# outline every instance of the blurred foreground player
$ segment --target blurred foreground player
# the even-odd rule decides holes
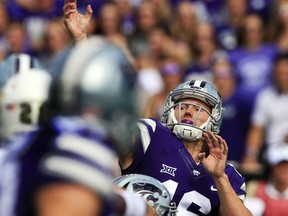
[[[0,211],[2,216],[23,215],[31,215],[44,216],[53,215],[58,216],[87,215],[102,215],[103,207],[105,203],[106,199],[112,199],[112,186],[106,183],[111,180],[115,176],[117,164],[115,164],[115,155],[109,148],[102,143],[95,141],[96,138],[102,140],[78,121],[55,119],[51,125],[43,127],[36,131],[19,136],[11,145],[18,143],[17,147],[9,151],[8,156],[4,162],[2,167],[1,192],[1,204]],[[66,124],[78,124],[75,128],[69,128]]]
[[[115,192],[112,180],[119,174],[118,159],[115,150],[120,156],[130,135],[121,134],[122,130],[128,131],[133,129],[135,124],[136,110],[134,100],[130,101],[134,93],[134,72],[128,63],[123,53],[117,48],[104,40],[97,38],[92,38],[91,40],[78,45],[59,69],[59,75],[52,83],[48,102],[49,114],[51,120],[35,131],[18,136],[12,144],[15,148],[11,149],[3,165],[3,178],[1,179],[0,214],[4,216],[36,215],[40,216],[107,215],[133,215],[136,207],[139,215],[155,215],[152,209],[146,204],[144,200],[136,195]]]

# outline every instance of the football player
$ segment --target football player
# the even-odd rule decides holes
[[[42,68],[37,58],[31,56],[27,54],[22,53],[18,54],[12,54],[5,59],[1,64],[0,69],[0,85],[1,91],[0,114],[0,123],[1,127],[0,134],[1,134],[0,163],[4,158],[7,152],[7,148],[9,148],[9,144],[14,136],[25,133],[29,131],[35,130],[45,117],[45,103],[48,96],[48,90],[51,79],[50,74]]]
[[[101,134],[96,134],[84,126],[86,125],[75,119],[54,119],[49,126],[42,126],[38,130],[18,136],[13,141],[14,148],[8,152],[8,156],[4,161],[1,171],[0,204],[0,214],[4,216],[21,215],[34,215],[41,216],[52,215],[56,216],[91,215],[108,215],[103,210],[111,211],[114,206],[108,206],[109,200],[112,199],[112,187],[107,182],[114,178],[116,170],[115,156],[108,146],[103,144],[105,140]],[[96,141],[96,138],[104,141],[100,142]],[[103,208],[105,204],[107,207]]]
[[[120,160],[123,174],[135,173],[139,173],[151,176],[157,179],[163,183],[169,191],[172,198],[176,203],[178,207],[178,215],[251,215],[251,212],[244,206],[243,201],[245,197],[245,180],[232,166],[226,163],[227,159],[228,149],[227,143],[221,137],[217,135],[220,129],[224,109],[222,106],[222,100],[217,91],[213,86],[206,82],[199,80],[192,80],[181,84],[168,95],[161,122],[154,119],[145,119],[139,122],[140,138],[136,140],[133,151]],[[64,2],[64,21],[75,42],[86,39],[87,28],[92,13],[91,6],[87,5],[87,12],[83,15],[77,11],[76,0]]]
[[[122,174],[135,173],[139,173],[152,176],[162,182],[167,188],[178,207],[178,215],[219,215],[250,215],[248,209],[242,204],[245,197],[245,182],[243,177],[238,173],[234,167],[226,163],[227,159],[228,149],[227,143],[218,135],[224,110],[222,106],[222,101],[218,93],[213,86],[204,81],[196,80],[184,82],[177,87],[168,95],[164,109],[164,113],[162,117],[161,122],[154,119],[144,119],[139,122],[139,126],[141,137],[136,143],[132,157],[128,157],[122,163]]]

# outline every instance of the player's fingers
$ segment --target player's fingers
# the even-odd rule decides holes
[[[214,148],[212,141],[210,138],[210,137],[207,132],[203,132],[203,136],[209,148],[210,149]]]
[[[86,9],[85,17],[90,18],[92,16],[93,12],[91,5],[89,4]]]
[[[229,150],[227,142],[226,143],[225,139],[223,139],[223,153],[224,155],[228,155],[228,150]]]
[[[69,3],[76,3],[77,5],[77,0],[65,0],[64,3],[64,4]]]
[[[198,154],[199,162],[202,162],[205,158],[205,153],[203,152]]]
[[[69,19],[70,15],[76,12],[76,9],[71,9],[73,10],[69,10],[64,13],[64,20],[65,20]]]
[[[216,148],[220,148],[219,141],[215,135],[210,131],[208,131],[208,133],[212,142],[214,147]]]
[[[68,3],[66,4],[65,4],[63,8],[64,14],[64,18],[67,19],[69,18],[72,13],[76,13],[77,12],[76,3]]]
[[[219,145],[219,147],[223,152],[224,148],[224,143],[223,145],[224,140],[221,136],[217,135],[214,136],[217,138]]]
[[[77,8],[75,3],[66,3],[68,4],[64,4],[63,9],[64,12],[68,10],[75,9]]]

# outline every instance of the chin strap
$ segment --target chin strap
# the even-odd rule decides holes
[[[211,118],[210,116],[206,122],[205,122],[199,127],[200,129],[199,129],[191,125],[192,126],[180,124],[179,125],[175,125],[173,129],[173,133],[182,140],[189,141],[193,141],[197,140],[202,139],[203,135],[202,137],[203,130],[201,130],[201,129],[210,130],[211,130],[210,126],[208,126]]]
[[[189,141],[194,141],[202,138],[202,130],[195,128],[191,126],[181,125],[175,125],[173,129],[173,133],[182,140]]]

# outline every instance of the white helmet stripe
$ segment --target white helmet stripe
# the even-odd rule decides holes
[[[196,80],[194,84],[195,87],[200,87],[200,86],[202,82],[201,80]]]
[[[21,73],[22,72],[30,69],[32,65],[31,64],[32,60],[29,55],[18,55],[16,61],[16,70],[14,70],[18,73]]]

